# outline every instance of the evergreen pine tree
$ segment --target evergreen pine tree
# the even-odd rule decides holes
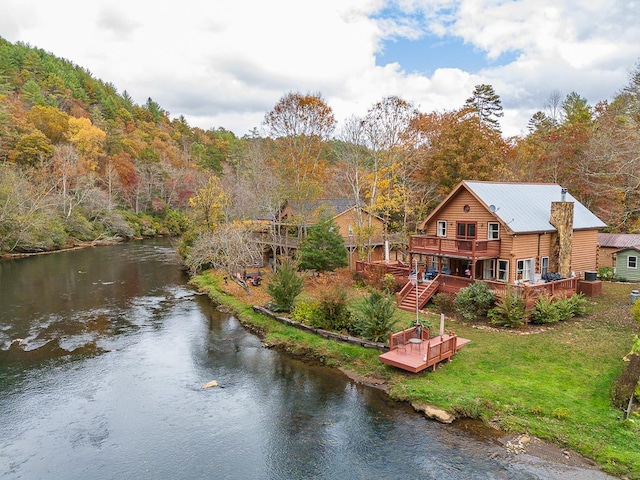
[[[331,271],[348,265],[348,257],[346,248],[342,237],[339,232],[339,228],[333,219],[323,219],[316,225],[309,228],[307,236],[302,240],[300,249],[298,253],[298,260],[301,269],[316,270],[320,272]]]
[[[500,130],[498,119],[504,115],[500,97],[496,93],[491,85],[483,84],[475,86],[472,97],[466,99],[465,106],[473,110],[477,116],[480,124],[486,125],[496,130]]]

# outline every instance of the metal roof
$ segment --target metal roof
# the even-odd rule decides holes
[[[555,227],[550,223],[551,203],[562,201],[562,186],[555,184],[529,183],[509,183],[470,181],[464,181],[463,183],[481,202],[485,203],[488,209],[515,233],[555,231]],[[577,230],[582,229],[603,229],[607,225],[568,192],[565,196],[565,201],[574,203],[574,219],[573,228]]]
[[[632,247],[640,247],[640,235],[636,234],[614,234],[600,233],[598,236],[598,242],[601,247],[625,248]]]

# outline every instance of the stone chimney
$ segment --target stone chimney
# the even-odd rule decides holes
[[[554,271],[566,278],[570,277],[571,273],[572,246],[574,208],[574,203],[566,201],[567,188],[562,188],[561,193],[561,201],[551,203],[551,208],[550,223],[556,228],[556,232],[552,234],[551,239],[552,250],[550,260],[550,271]]]

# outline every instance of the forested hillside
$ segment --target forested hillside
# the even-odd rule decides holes
[[[229,131],[204,131],[190,127],[183,118],[171,121],[165,111],[150,98],[145,105],[135,105],[126,92],[118,94],[112,85],[96,79],[85,69],[35,48],[19,44],[13,45],[0,38],[0,252],[40,251],[59,248],[74,242],[165,233],[179,233],[184,223],[180,211],[188,207],[188,200],[212,172],[220,172],[222,163],[235,138]]]
[[[385,220],[388,231],[410,232],[461,179],[550,182],[561,184],[596,213],[613,231],[636,232],[640,229],[640,64],[612,101],[591,105],[575,91],[564,96],[551,88],[546,104],[531,119],[527,136],[504,139],[498,122],[503,113],[500,98],[490,85],[478,85],[461,108],[444,112],[423,112],[399,96],[384,97],[362,117],[351,117],[339,125],[321,93],[286,93],[264,117],[264,135],[256,131],[241,139],[221,128],[207,131],[189,126],[184,117],[173,119],[150,97],[144,105],[136,105],[125,91],[119,94],[113,85],[93,77],[86,69],[27,45],[9,43],[0,38],[0,252],[40,251],[59,248],[80,241],[189,231],[189,244],[224,224],[271,216],[285,199],[300,205],[300,217],[291,221],[305,224],[304,206],[319,198],[351,198]],[[356,225],[358,235],[366,238],[367,224]]]

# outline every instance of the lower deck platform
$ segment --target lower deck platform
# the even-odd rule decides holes
[[[417,373],[431,367],[434,371],[438,363],[445,361],[450,361],[451,357],[456,354],[459,350],[470,342],[470,340],[451,335],[446,334],[441,336],[437,336],[427,339],[411,339],[416,341],[410,341],[404,344],[400,345],[385,353],[380,355],[379,359],[384,363],[410,372]]]

